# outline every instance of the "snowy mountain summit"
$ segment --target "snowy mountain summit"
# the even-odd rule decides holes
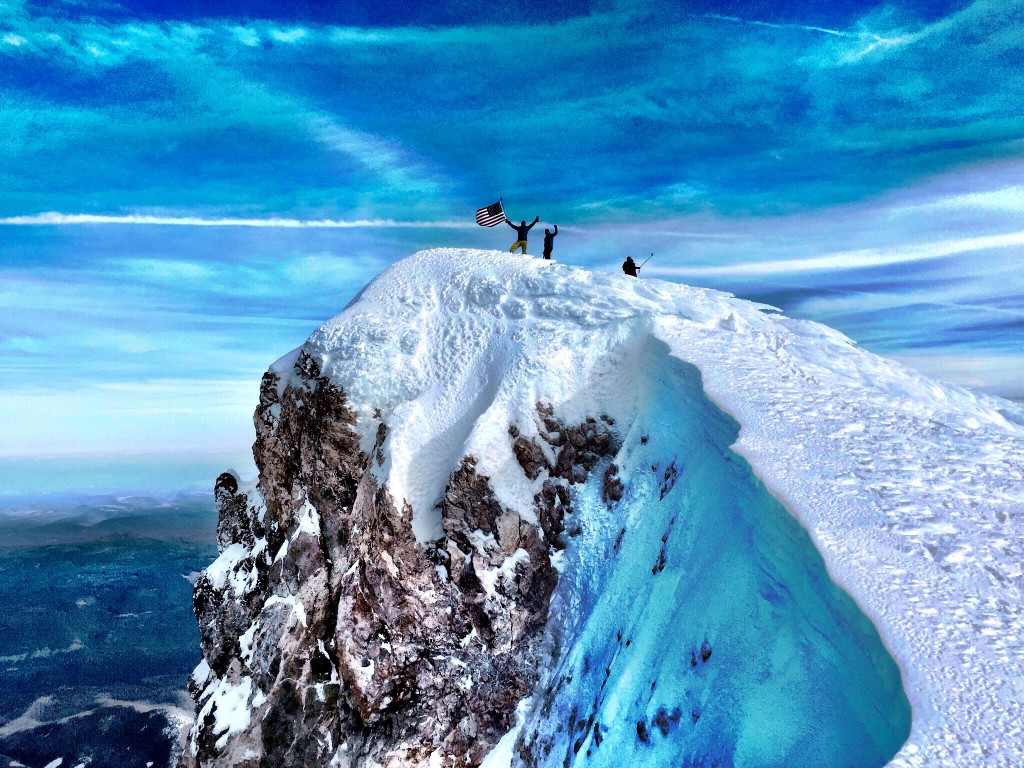
[[[189,682],[198,707],[184,761],[190,766],[666,766],[1007,766],[1024,764],[1022,570],[1024,559],[1024,414],[1014,405],[932,381],[860,349],[834,330],[714,291],[602,273],[496,252],[437,250],[419,253],[383,271],[346,309],[265,373],[256,415],[258,481],[246,484],[228,472],[217,479],[220,555],[195,586],[204,658]]]

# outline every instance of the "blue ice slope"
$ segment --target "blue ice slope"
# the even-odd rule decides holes
[[[649,336],[635,363],[649,373],[643,390],[635,393],[642,416],[627,429],[617,461],[626,486],[624,500],[611,511],[601,501],[598,483],[584,485],[574,501],[580,534],[571,540],[553,611],[556,629],[552,639],[557,665],[539,687],[521,734],[529,756],[543,766],[670,766],[741,767],[882,766],[898,751],[910,732],[910,708],[896,666],[873,626],[850,597],[833,583],[807,533],[753,474],[749,465],[729,449],[738,436],[738,424],[706,399],[697,369],[670,356],[664,344]]]

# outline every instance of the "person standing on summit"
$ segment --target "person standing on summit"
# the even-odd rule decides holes
[[[558,235],[558,229],[557,225],[554,225],[554,230],[553,234],[550,230],[545,229],[543,254],[543,258],[550,261],[553,247],[553,238]]]
[[[517,241],[513,244],[509,250],[510,253],[521,247],[524,255],[526,254],[528,233],[531,228],[540,220],[538,215],[531,224],[527,225],[524,219],[518,227],[506,218],[505,221],[509,226],[517,231],[518,237]]]

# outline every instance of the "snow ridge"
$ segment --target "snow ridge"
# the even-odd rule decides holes
[[[1024,761],[1024,731],[1020,725],[1024,678],[1013,671],[1024,654],[1021,608],[1024,494],[1024,415],[1015,405],[936,382],[859,348],[844,336],[819,324],[795,319],[720,292],[590,271],[494,252],[441,249],[418,253],[383,272],[337,317],[316,331],[304,348],[351,398],[364,451],[372,449],[380,421],[388,424],[387,463],[380,471],[396,501],[410,504],[416,538],[425,543],[442,535],[436,504],[447,479],[464,455],[475,456],[502,504],[529,519],[536,487],[517,469],[506,427],[517,423],[529,439],[536,402],[550,402],[569,423],[602,412],[623,424],[634,423],[644,407],[630,396],[647,372],[637,369],[635,351],[650,337],[666,345],[671,356],[698,368],[708,397],[740,423],[739,439],[733,447],[808,531],[833,578],[871,618],[901,668],[913,711],[912,734],[890,765],[1009,765]],[[274,368],[285,375],[294,353]]]
[[[257,417],[259,484],[242,484],[229,472],[218,480],[220,556],[196,583],[205,658],[189,681],[200,715],[190,736],[187,764],[217,766],[261,758],[282,764],[418,766],[457,759],[489,768],[692,764],[922,766],[1024,764],[1021,589],[1024,548],[1024,411],[1013,404],[933,381],[866,351],[834,330],[716,291],[586,270],[500,252],[442,249],[420,252],[388,269],[264,377]]]

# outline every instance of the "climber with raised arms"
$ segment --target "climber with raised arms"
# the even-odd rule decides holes
[[[527,225],[524,219],[519,226],[515,225],[506,217],[505,221],[509,226],[517,231],[518,238],[508,251],[513,252],[518,248],[522,247],[522,253],[526,255],[528,233],[531,228],[540,220],[538,215],[531,224]]]

